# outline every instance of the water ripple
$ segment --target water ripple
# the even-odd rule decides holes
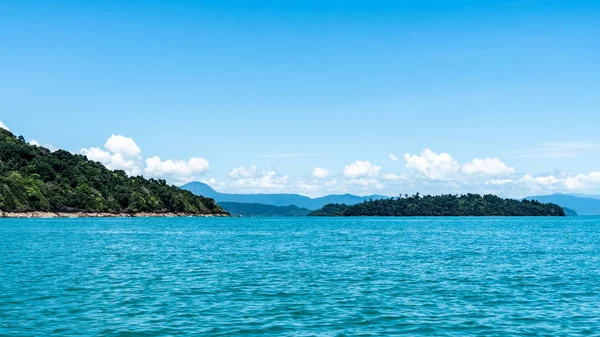
[[[338,219],[302,218],[268,219],[1,219],[0,225],[0,336],[232,336],[376,336],[401,334],[431,336],[462,336],[466,335],[511,336],[518,335],[585,336],[600,335],[600,217],[575,217],[571,218],[382,218]]]

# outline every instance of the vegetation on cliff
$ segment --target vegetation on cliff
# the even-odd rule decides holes
[[[457,195],[422,196],[417,193],[413,196],[367,201],[351,206],[340,204],[331,204],[311,213],[312,216],[565,216],[565,210],[560,206],[553,204],[545,204],[535,201],[524,200],[504,199],[494,195],[479,195],[475,194]]]
[[[203,214],[225,213],[212,199],[193,195],[192,193],[167,184],[165,180],[147,179],[140,176],[130,177],[122,170],[111,171],[98,162],[90,161],[84,156],[60,150],[54,152],[42,147],[28,144],[22,136],[17,137],[7,130],[0,128],[0,210],[7,212],[51,211],[56,212],[103,212],[126,213],[148,212],[161,213],[171,212],[178,213]]]

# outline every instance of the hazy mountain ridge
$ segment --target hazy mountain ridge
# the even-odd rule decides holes
[[[218,204],[218,205],[231,214],[234,215],[250,217],[283,217],[306,216],[312,212],[312,211],[306,208],[301,208],[294,205],[284,206],[278,206],[252,203],[222,202]]]
[[[246,203],[254,203],[278,206],[288,206],[293,205],[302,208],[306,208],[310,210],[320,209],[327,204],[336,203],[341,203],[351,205],[363,202],[363,201],[372,199],[375,200],[389,198],[386,196],[377,195],[365,196],[358,196],[349,194],[335,195],[328,195],[323,197],[313,198],[297,194],[237,194],[221,193],[216,191],[207,184],[200,182],[192,182],[179,187],[191,192],[196,195],[200,195],[214,199],[219,203],[227,202]]]
[[[530,196],[523,199],[534,200],[546,203],[552,203],[557,204],[565,208],[568,208],[574,211],[579,215],[600,215],[600,200],[594,196],[587,196],[575,195],[556,193],[556,194],[537,196]]]

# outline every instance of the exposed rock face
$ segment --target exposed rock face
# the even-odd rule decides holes
[[[42,212],[38,211],[32,212],[6,212],[0,211],[0,218],[83,218],[90,217],[88,218],[105,217],[180,217],[228,217],[229,215],[224,213],[220,214],[206,214],[184,213],[172,213],[174,212],[160,213],[143,212],[135,213],[118,213],[96,212]]]

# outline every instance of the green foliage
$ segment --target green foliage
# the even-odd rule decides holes
[[[345,211],[350,207],[351,206],[349,206],[345,204],[327,204],[322,208],[311,213],[308,215],[315,216],[343,216]]]
[[[190,192],[168,185],[165,180],[147,179],[140,177],[128,177],[124,171],[112,171],[105,168],[102,164],[88,160],[85,156],[72,154],[63,150],[52,152],[45,148],[28,144],[22,137],[16,137],[7,130],[0,129],[0,211],[55,211],[66,212],[73,211],[133,213],[138,212],[181,212],[199,214],[224,213],[222,209],[212,199],[194,195]]]
[[[543,204],[537,201],[506,199],[493,195],[482,195],[473,194],[459,195],[421,196],[417,193],[413,196],[367,201],[351,206],[340,204],[330,204],[310,214],[314,216],[565,216],[565,210],[560,206],[553,204]]]
[[[311,211],[305,208],[301,208],[294,205],[286,206],[278,206],[255,203],[220,202],[219,205],[228,212],[234,215],[238,215],[251,217],[255,217],[259,216],[264,217],[279,216],[283,217],[294,216],[307,216]]]

